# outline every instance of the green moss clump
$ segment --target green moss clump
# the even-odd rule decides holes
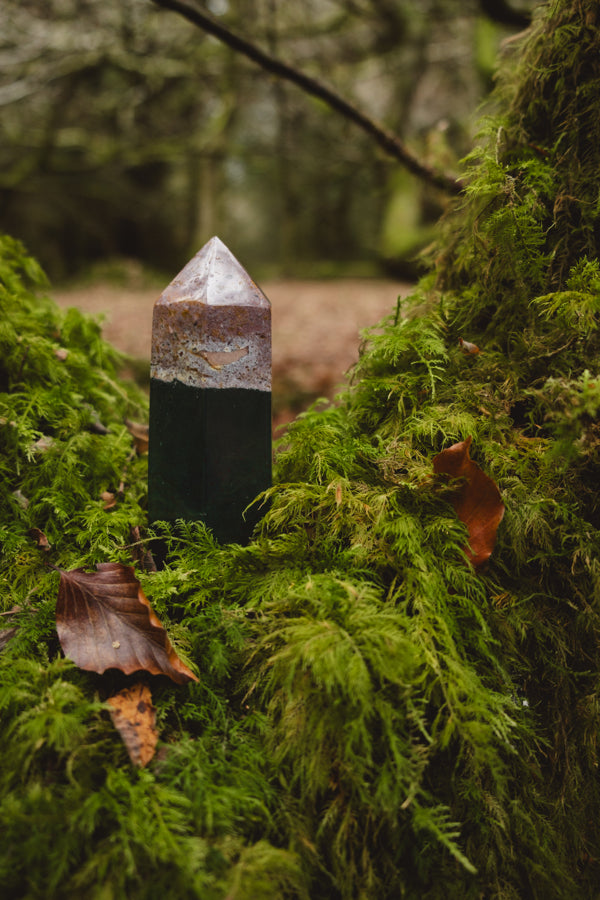
[[[169,625],[172,641],[183,654],[193,641],[200,642],[202,684],[179,694],[161,679],[153,679],[153,691],[165,738],[165,750],[154,771],[133,772],[124,748],[110,722],[104,699],[129,681],[113,673],[100,677],[81,672],[60,656],[54,617],[59,578],[53,567],[93,566],[101,560],[132,562],[132,530],[146,523],[147,459],[136,454],[124,419],[147,417],[146,399],[116,378],[119,357],[102,339],[98,323],[73,309],[62,312],[44,295],[45,277],[16,241],[3,236],[0,240],[0,465],[1,605],[7,618],[0,664],[0,755],[0,828],[5,839],[0,854],[0,880],[7,895],[17,897],[149,898],[162,896],[220,898],[235,890],[238,897],[276,897],[302,894],[304,878],[296,855],[267,837],[275,832],[273,766],[261,753],[261,717],[245,715],[243,725],[230,703],[230,670],[242,643],[235,610],[229,623],[220,608],[202,610],[194,573],[181,566],[145,579],[156,610],[166,617],[167,602],[172,613]],[[199,547],[205,567],[215,560],[214,544],[205,536]]]
[[[5,318],[2,447],[3,603],[21,607],[0,662],[0,822],[0,877],[13,897],[303,897],[344,900],[597,897],[598,876],[598,737],[600,722],[600,430],[600,266],[598,262],[600,142],[590,110],[600,94],[597,4],[557,0],[540,12],[514,66],[507,66],[488,140],[472,159],[468,196],[447,221],[436,266],[411,299],[369,335],[352,382],[332,406],[315,408],[297,419],[281,443],[266,512],[249,546],[219,546],[199,523],[156,530],[170,551],[160,573],[138,572],[146,594],[201,680],[183,688],[152,679],[163,745],[143,772],[133,771],[105,712],[106,680],[80,672],[59,657],[52,617],[56,580],[28,532],[37,527],[51,537],[53,562],[68,566],[129,557],[129,527],[145,523],[145,459],[130,459],[126,488],[109,510],[98,497],[118,484],[131,447],[121,419],[136,401],[114,380],[112,357],[92,323],[35,298],[23,279],[36,273],[10,240],[1,245]],[[432,457],[446,446],[471,436],[473,456],[501,490],[507,509],[487,568],[475,573],[465,558],[466,531],[449,504],[448,487],[433,479]],[[463,353],[460,337],[481,347],[476,356]],[[98,417],[110,434],[89,430]]]
[[[600,241],[598,179],[600,131],[597,102],[600,73],[600,13],[595,3],[585,0],[581,3],[551,2],[538,9],[531,29],[512,45],[510,55],[499,75],[495,96],[498,112],[485,121],[485,141],[469,156],[470,174],[461,217],[450,217],[437,263],[437,284],[442,291],[461,296],[456,308],[456,325],[482,332],[499,344],[530,324],[529,305],[537,295],[563,290],[574,266],[596,259]]]

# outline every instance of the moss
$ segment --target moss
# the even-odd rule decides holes
[[[587,111],[598,86],[596,4],[559,1],[539,13],[516,65],[507,65],[489,138],[471,159],[468,195],[445,223],[437,264],[406,305],[369,333],[351,383],[333,406],[320,406],[297,418],[278,449],[275,486],[253,541],[247,547],[218,545],[199,523],[145,531],[145,458],[133,456],[122,416],[143,415],[143,403],[114,379],[114,356],[92,322],[36,296],[39,273],[14,242],[2,241],[3,367],[2,455],[3,605],[20,610],[6,621],[18,629],[1,656],[1,878],[12,896],[181,897],[442,898],[595,897],[597,893],[600,612],[598,381],[600,270],[597,259],[599,142]],[[168,544],[167,564],[159,573],[138,572],[145,591],[172,636],[197,668],[201,681],[182,688],[152,680],[163,744],[147,771],[133,771],[103,706],[107,682],[79,671],[59,657],[53,622],[56,577],[44,561],[69,566],[130,557],[131,527]],[[472,455],[499,486],[507,509],[488,568],[475,573],[464,559],[467,534],[432,471],[432,459],[445,445],[472,436]],[[49,554],[31,540],[32,527],[47,533],[53,548]],[[118,504],[108,510],[100,498],[103,490],[118,491]],[[478,355],[464,355],[459,337],[481,347]]]

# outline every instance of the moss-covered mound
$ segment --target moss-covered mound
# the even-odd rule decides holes
[[[0,658],[0,882],[8,896],[40,898],[369,898],[596,898],[599,834],[598,735],[600,724],[599,352],[600,116],[591,113],[600,95],[600,25],[596,2],[557,0],[540,15],[501,85],[502,108],[472,162],[465,207],[448,218],[436,267],[407,305],[371,334],[350,384],[334,406],[312,410],[293,425],[279,451],[270,505],[250,546],[219,546],[197,523],[160,533],[171,549],[164,570],[146,573],[133,528],[145,529],[145,457],[134,454],[123,416],[140,418],[140,402],[114,379],[115,358],[90,321],[40,298],[39,272],[8,238],[0,244],[2,589],[6,642]],[[146,769],[133,768],[103,701],[128,680],[114,672],[99,676],[81,671],[61,657],[53,618],[59,577],[47,563],[63,568],[134,559],[146,594],[199,681],[183,687],[149,676],[163,743]],[[467,529],[455,515],[450,487],[433,477],[433,457],[445,447],[470,437],[472,456],[499,487],[507,508],[490,561],[476,572],[466,559]],[[461,338],[482,352],[467,353]]]

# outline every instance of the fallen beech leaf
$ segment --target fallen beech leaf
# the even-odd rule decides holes
[[[51,548],[47,536],[38,528],[30,528],[28,534],[37,542],[35,546],[48,552]]]
[[[133,422],[125,418],[124,423],[127,429],[134,439],[134,444],[135,448],[140,455],[148,451],[149,441],[149,426],[142,424]]]
[[[115,507],[117,502],[116,497],[114,493],[109,491],[105,491],[101,493],[101,498],[104,502],[103,509],[107,510],[111,509]]]
[[[476,355],[481,352],[479,348],[476,344],[463,340],[463,338],[459,336],[459,344],[466,355]]]
[[[495,543],[497,529],[503,517],[505,509],[498,487],[492,479],[483,472],[477,464],[470,458],[469,449],[473,438],[469,437],[465,441],[459,442],[444,450],[433,459],[434,472],[456,478],[464,477],[464,481],[453,495],[452,502],[458,518],[467,526],[469,537],[469,546],[466,551],[472,565],[476,568],[482,565],[491,555]]]
[[[116,563],[100,563],[96,572],[87,572],[80,568],[70,571],[59,570],[61,579],[56,610],[57,633],[64,653],[82,669],[103,673],[106,669],[115,668],[126,674],[141,670],[154,674],[163,674],[180,684],[197,679],[196,675],[178,658],[163,627],[151,608],[131,567]]]
[[[158,739],[158,733],[155,726],[156,720],[156,710],[152,703],[151,692],[147,685],[138,682],[130,689],[126,688],[107,700],[110,708],[110,713],[113,723],[120,734],[133,764],[143,768],[153,757]]]

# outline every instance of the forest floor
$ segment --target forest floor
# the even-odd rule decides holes
[[[275,426],[285,424],[319,397],[333,398],[346,373],[357,360],[362,329],[374,326],[395,310],[398,297],[409,292],[412,285],[396,281],[356,278],[329,280],[282,280],[263,282],[261,288],[272,303],[273,339],[273,405]],[[53,291],[54,298],[62,307],[75,306],[87,313],[104,316],[103,331],[105,338],[135,361],[127,371],[143,384],[148,378],[153,306],[161,291],[157,289],[116,285],[106,282]]]

